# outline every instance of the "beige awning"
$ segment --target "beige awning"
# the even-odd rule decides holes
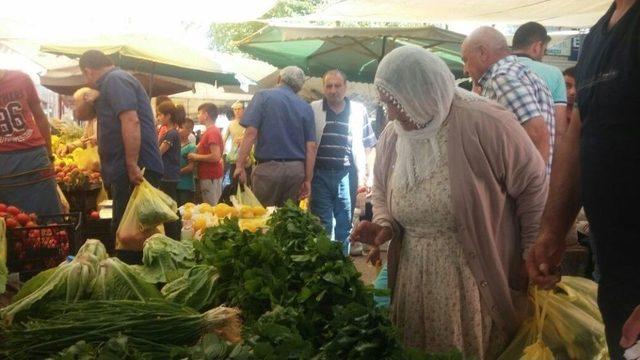
[[[470,22],[488,25],[495,24],[520,24],[530,21],[536,21],[548,26],[577,27],[590,27],[606,12],[613,2],[612,0],[452,0],[445,1],[439,0],[345,0],[336,3],[304,18],[308,20],[341,21],[411,22],[430,23]]]

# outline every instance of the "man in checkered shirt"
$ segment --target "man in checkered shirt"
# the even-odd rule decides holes
[[[530,71],[527,66],[517,61],[517,57],[511,55],[505,37],[498,31],[490,27],[481,27],[472,32],[465,40],[462,45],[462,54],[465,70],[472,78],[475,84],[480,87],[480,94],[497,102],[511,110],[522,125],[547,164],[547,174],[550,174],[555,136],[554,103],[549,89],[542,79]]]

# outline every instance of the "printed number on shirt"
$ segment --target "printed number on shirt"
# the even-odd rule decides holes
[[[18,102],[9,102],[5,108],[0,107],[0,136],[7,136],[17,132],[18,133],[25,131],[26,125],[24,119],[22,115],[22,105]]]

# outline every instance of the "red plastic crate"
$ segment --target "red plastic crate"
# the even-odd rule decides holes
[[[56,266],[66,259],[77,240],[76,237],[79,233],[81,218],[81,213],[72,213],[68,214],[43,215],[38,218],[39,226],[33,227],[7,229],[7,266],[10,272],[19,272],[27,275],[36,273]]]

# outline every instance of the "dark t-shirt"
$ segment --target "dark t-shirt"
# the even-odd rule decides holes
[[[637,257],[640,252],[640,156],[640,1],[635,4],[612,29],[608,31],[608,24],[614,9],[613,7],[592,29],[584,41],[577,69],[577,101],[582,121],[580,148],[582,199],[592,230],[598,241],[598,255],[603,278],[626,276],[637,278],[640,262]]]
[[[164,181],[172,181],[177,182],[180,178],[180,156],[181,146],[179,134],[176,129],[169,129],[160,140],[160,144],[165,143],[165,142],[169,145],[169,149],[162,155],[162,159],[164,168],[164,175],[162,179]]]
[[[159,150],[154,118],[149,99],[144,89],[138,80],[130,74],[118,68],[114,68],[99,79],[97,85],[100,95],[94,104],[98,120],[98,142],[102,176],[105,183],[110,184],[117,178],[127,174],[123,138],[119,116],[123,112],[130,110],[136,111],[140,122],[141,141],[138,162],[139,167],[162,174],[163,170],[162,160]]]

